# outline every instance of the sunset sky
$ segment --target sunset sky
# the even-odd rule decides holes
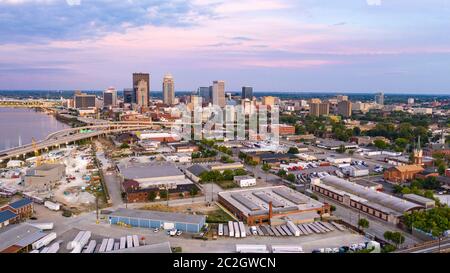
[[[76,89],[101,90],[113,86],[119,89],[131,87],[131,75],[134,71],[151,73],[151,90],[161,90],[163,74],[170,72],[174,76],[176,91],[191,91],[218,79],[226,81],[226,91],[237,91],[244,85],[253,86],[256,91],[324,91],[347,92],[450,93],[450,0],[225,0],[151,1],[141,0],[0,0],[0,89]]]

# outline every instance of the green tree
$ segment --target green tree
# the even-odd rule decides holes
[[[289,154],[298,154],[299,152],[298,148],[296,147],[290,147],[288,151]]]
[[[296,178],[296,176],[295,175],[291,173],[292,174],[287,175],[287,180],[291,182],[295,182]]]
[[[270,165],[265,163],[265,165],[264,163],[262,167],[261,167],[264,172],[267,172],[271,170],[271,169]]]
[[[168,192],[166,189],[164,190],[159,191],[159,195],[161,199],[166,199],[168,196]]]
[[[129,144],[124,142],[124,143],[121,144],[120,149],[126,149],[130,148]]]
[[[378,139],[374,141],[374,146],[378,148],[379,149],[380,149],[384,150],[388,148],[389,146],[385,141]]]
[[[151,191],[148,195],[148,200],[152,202],[156,199],[157,195],[155,191]]]
[[[361,218],[360,220],[359,218],[358,225],[358,229],[361,228],[365,229],[369,227],[369,221],[367,219]]]

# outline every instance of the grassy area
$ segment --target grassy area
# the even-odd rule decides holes
[[[223,189],[231,189],[236,188],[238,187],[236,183],[233,182],[235,181],[216,181],[218,182],[213,182],[215,183]]]
[[[234,219],[224,211],[222,209],[218,209],[208,213],[207,216],[206,222],[209,223],[226,223],[229,221],[233,221]]]
[[[10,202],[11,198],[1,197],[0,198],[0,206],[2,206],[8,204]]]

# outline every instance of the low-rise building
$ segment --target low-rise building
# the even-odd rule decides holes
[[[394,224],[399,223],[401,217],[406,213],[418,210],[422,210],[425,208],[420,205],[361,185],[333,176],[327,176],[320,179],[312,179],[311,184],[311,190],[316,193],[331,199],[345,206],[355,209],[384,221]]]
[[[23,198],[23,199],[18,200],[8,204],[0,208],[0,211],[10,211],[17,215],[19,221],[22,220],[26,219],[31,217],[34,211],[34,205],[32,200],[27,198]]]
[[[206,221],[206,217],[202,215],[193,215],[178,213],[164,212],[145,210],[136,210],[120,208],[108,215],[109,224],[116,224],[123,223],[135,227],[152,229],[157,228],[168,230],[176,229],[184,232],[197,233],[202,229]]]
[[[313,222],[315,218],[329,214],[330,210],[330,206],[322,203],[285,186],[276,186],[272,187],[268,187],[236,190],[223,192],[218,193],[218,199],[219,203],[236,216],[240,220],[245,222],[249,225],[261,225],[267,223],[276,223],[283,222],[282,219],[288,218],[294,223],[300,223]]]
[[[55,183],[61,180],[65,175],[66,168],[64,164],[44,164],[31,169],[25,174],[24,181],[25,186],[31,186],[35,188],[48,187],[52,186]]]
[[[384,175],[384,179],[390,182],[400,184],[400,183],[404,183],[413,179],[414,179],[417,174],[423,171],[424,171],[423,167],[419,165],[404,165],[402,166],[396,166],[392,167],[385,171]]]
[[[13,224],[19,221],[19,216],[15,213],[10,210],[2,210],[4,211],[0,211],[0,229],[7,226],[11,224]]]
[[[139,183],[140,189],[152,188],[165,189],[175,189],[181,185],[192,184],[192,181],[186,178],[184,174],[172,163],[162,162],[164,163],[144,163],[122,164],[118,165],[119,171],[122,181],[129,180],[133,180]]]
[[[426,208],[424,209],[430,209],[435,207],[436,203],[436,201],[419,195],[413,194],[405,194],[404,193],[403,198],[409,201],[413,202],[422,206]]]
[[[40,229],[31,225],[24,223],[15,225],[11,225],[1,230],[0,231],[0,253],[16,253],[29,252],[32,248],[32,244],[46,236],[47,234]]]
[[[256,178],[246,175],[244,176],[236,176],[234,177],[234,181],[238,186],[242,188],[247,187],[257,186],[256,185]]]

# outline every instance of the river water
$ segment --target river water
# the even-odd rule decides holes
[[[70,127],[70,126],[58,121],[54,116],[45,114],[44,112],[38,112],[32,109],[18,108],[0,108],[0,151],[11,148],[31,143],[33,138],[37,141],[46,138],[50,133]]]

